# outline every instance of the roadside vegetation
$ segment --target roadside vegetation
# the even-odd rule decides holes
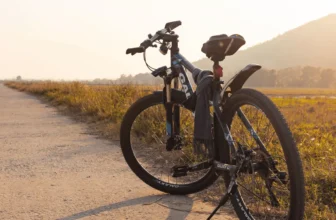
[[[291,89],[287,90],[275,89],[261,89],[267,94],[276,96],[271,98],[281,110],[285,116],[293,133],[299,149],[303,161],[306,183],[306,219],[336,219],[336,97],[335,99],[336,90],[329,89],[325,90],[321,89]],[[79,83],[59,83],[58,82],[6,82],[7,86],[42,97],[54,105],[61,107],[69,113],[74,113],[75,117],[80,117],[94,125],[99,133],[106,137],[113,138],[118,137],[118,132],[121,120],[130,105],[138,99],[154,90],[160,90],[160,87],[150,86],[123,85],[101,86],[91,86]],[[308,97],[296,97],[303,95]]]

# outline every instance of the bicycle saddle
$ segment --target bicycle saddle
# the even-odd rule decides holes
[[[217,35],[210,37],[210,38],[207,42],[203,44],[201,51],[206,54],[207,57],[214,61],[220,61],[224,60],[225,56],[229,56],[232,55],[237,52],[239,48],[245,44],[245,41],[243,37],[237,34],[232,35],[228,37],[225,33],[221,35]]]

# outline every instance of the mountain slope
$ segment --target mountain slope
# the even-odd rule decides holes
[[[336,14],[332,14],[317,20],[312,21],[299,27],[289,31],[271,40],[239,52],[232,56],[227,57],[224,61],[223,66],[229,71],[236,71],[242,68],[249,63],[257,63],[266,68],[272,68],[277,69],[290,67],[307,65],[330,68],[336,68]],[[194,63],[202,69],[211,69],[212,63],[209,59],[205,58]]]

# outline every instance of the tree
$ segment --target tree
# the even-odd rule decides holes
[[[302,73],[301,72],[301,67],[297,66],[299,67],[291,67],[283,69],[278,70],[277,75],[276,83],[276,87],[299,87],[301,84],[300,77]]]
[[[258,87],[274,87],[276,83],[276,71],[272,69],[273,70],[264,69],[260,69],[249,78],[246,83],[247,86]]]
[[[336,71],[333,69],[323,69],[321,72],[321,76],[320,80],[318,84],[318,86],[324,88],[328,88],[335,87],[336,83]]]
[[[22,81],[22,77],[20,75],[16,77],[16,80],[20,81],[21,79]]]
[[[299,87],[310,87],[308,88],[316,87],[316,85],[320,79],[320,68],[318,67],[306,66],[302,68],[302,73],[300,81],[301,86]]]

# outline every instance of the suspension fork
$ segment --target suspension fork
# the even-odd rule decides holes
[[[180,135],[180,107],[177,105],[175,105],[173,109],[173,121],[174,119],[173,123],[174,129],[173,127],[174,136],[179,135]],[[175,78],[174,81],[174,89],[178,89],[179,85],[179,83],[178,78]]]
[[[174,148],[176,144],[181,144],[176,142],[178,142],[178,140],[174,137],[178,137],[180,133],[180,108],[178,105],[172,106],[172,103],[169,108],[173,107],[172,111],[171,113],[167,111],[167,116],[170,114],[168,118],[167,118],[167,122],[168,124],[168,119],[172,119],[173,125],[170,131],[171,131],[170,141],[168,139],[167,143],[167,147],[166,145],[167,150],[170,150]],[[173,80],[173,87],[174,89],[178,89],[179,85],[178,77],[179,71],[178,71],[180,67],[178,62],[174,57],[179,51],[177,37],[176,39],[172,41],[171,54],[170,53],[171,59],[172,72]],[[171,143],[169,147],[168,140]]]
[[[173,88],[178,90],[179,86],[179,74],[182,70],[179,61],[175,56],[178,52],[177,40],[172,43],[171,55],[171,59],[172,73],[168,75],[165,79],[165,88],[166,104],[165,102],[166,110],[166,125],[167,139],[166,148],[168,152],[173,149],[177,149],[181,147],[180,132],[180,107],[177,105],[173,105],[171,101],[171,84],[173,80]]]
[[[172,100],[171,84],[173,80],[175,90],[176,89],[178,88],[178,78],[173,76],[174,75],[170,75],[165,78],[164,97],[164,101],[166,113],[166,151],[170,151],[177,147],[178,149],[180,142],[179,144],[179,140],[175,137],[178,137],[180,133],[180,107],[177,105],[173,105]]]
[[[164,104],[166,112],[166,149],[167,151],[171,151],[174,145],[174,140],[173,133],[174,135],[173,118],[173,107],[171,95],[171,78],[169,77],[167,77],[164,79],[165,85],[163,93]]]

